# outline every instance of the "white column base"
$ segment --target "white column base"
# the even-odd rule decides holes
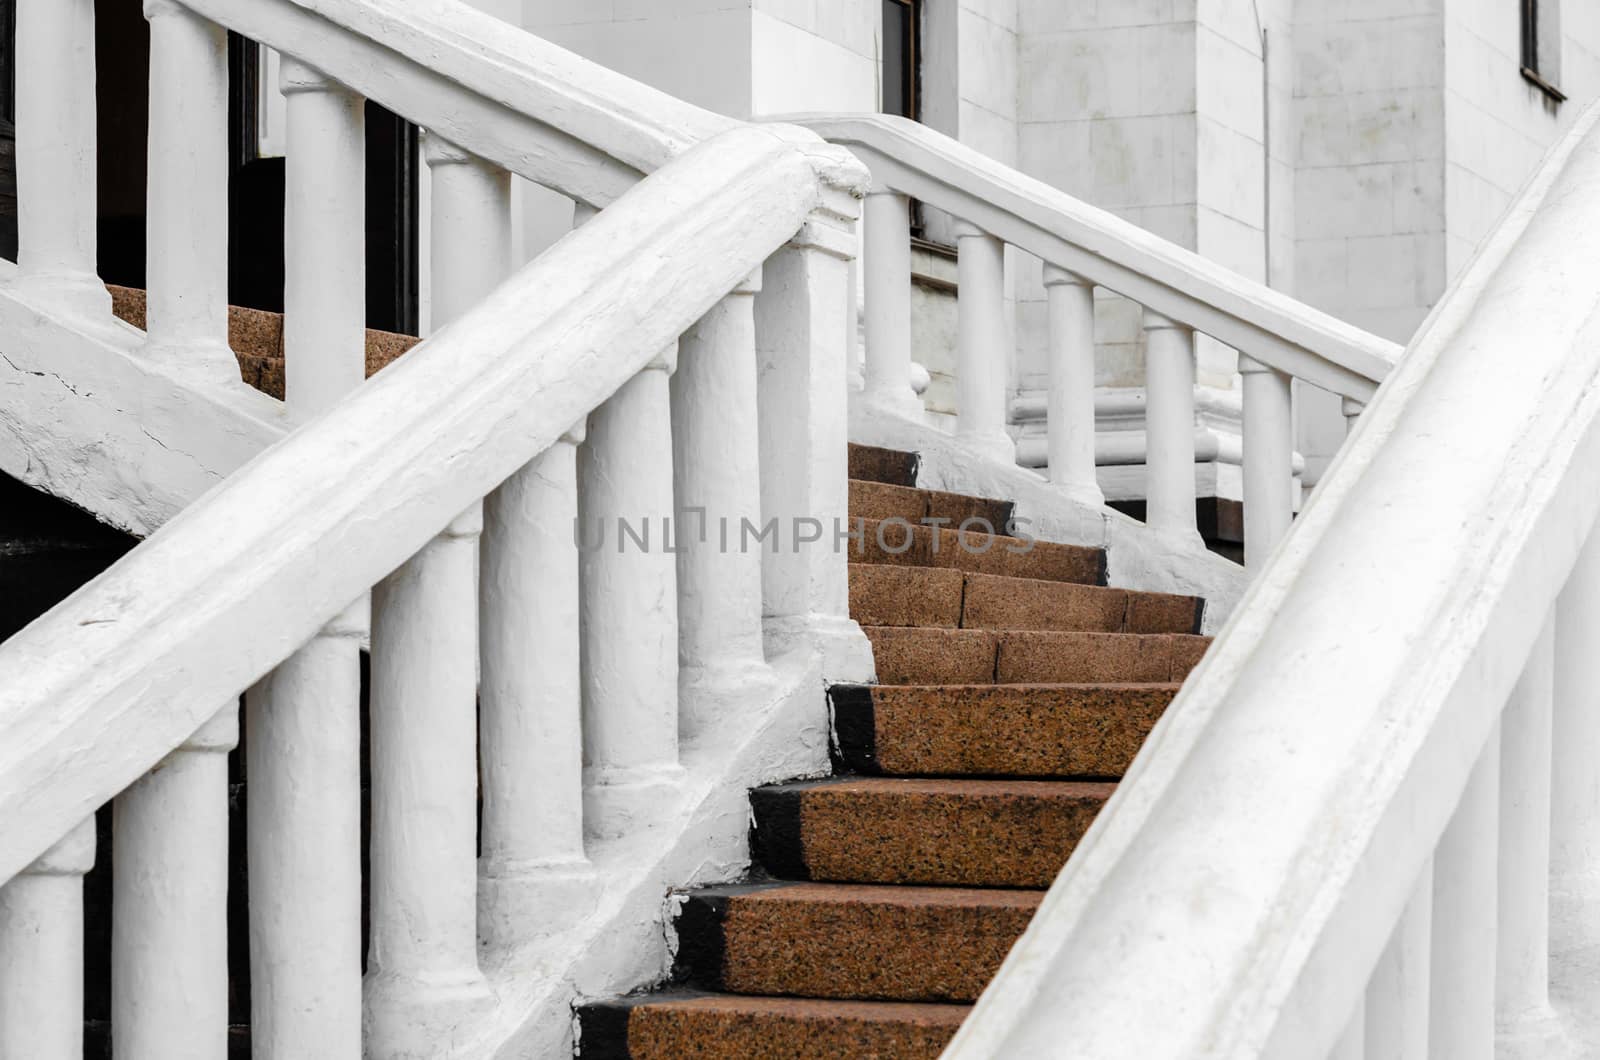
[[[388,975],[367,978],[364,993],[364,1060],[426,1060],[440,1055],[442,1043],[465,1040],[479,1031],[482,1021],[496,1008],[496,998],[484,978],[475,972],[453,981],[434,977],[424,980]]]
[[[767,617],[763,622],[767,654],[771,659],[796,650],[810,650],[819,657],[825,683],[871,683],[877,680],[870,642],[854,620],[835,615],[813,614],[806,616]]]
[[[764,661],[738,659],[718,661],[706,665],[681,667],[679,675],[680,748],[695,746],[705,739],[716,740],[721,734],[720,723],[751,703],[767,701],[777,688],[776,676]]]
[[[674,812],[682,796],[685,771],[680,764],[627,768],[597,769],[593,767],[584,769],[584,818],[586,838],[594,840],[619,838],[652,827]]]
[[[560,861],[482,867],[479,883],[478,906],[481,963],[491,968],[501,957],[492,941],[516,939],[521,944],[556,936],[591,916],[597,909],[601,893],[596,872],[589,860],[573,858]]]

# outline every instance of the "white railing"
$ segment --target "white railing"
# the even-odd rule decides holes
[[[1003,248],[1012,245],[1043,260],[1049,317],[1047,424],[1048,476],[1071,496],[1094,505],[1103,500],[1096,478],[1094,386],[1094,288],[1105,287],[1145,307],[1147,521],[1154,529],[1195,536],[1195,331],[1238,349],[1243,382],[1245,554],[1252,567],[1262,565],[1287,529],[1295,506],[1290,382],[1295,378],[1345,397],[1347,417],[1354,418],[1392,368],[1401,348],[1304,305],[995,161],[921,124],[885,115],[807,116],[780,119],[804,125],[858,155],[873,173],[864,211],[866,399],[890,411],[919,414],[922,404],[910,388],[909,200],[917,199],[957,218],[959,285],[957,434],[979,450],[1010,463],[1016,455],[1007,432]]]
[[[1415,339],[1291,532],[1168,712],[946,1055],[950,1059],[1062,1055],[1147,1060],[1559,1057],[1596,1056],[1600,877],[1600,525],[1600,244],[1600,109],[1590,109],[1556,149]]]
[[[226,332],[226,28],[281,51],[288,104],[285,326],[287,405],[301,427],[181,513],[103,575],[0,649],[0,1058],[75,1057],[82,1032],[82,877],[94,860],[91,814],[114,798],[113,1029],[119,1058],[220,1057],[227,1033],[227,752],[246,736],[252,1050],[259,1057],[479,1055],[499,1043],[473,1040],[498,1000],[484,966],[553,925],[502,912],[520,889],[585,877],[597,845],[658,824],[680,798],[679,739],[715,744],[717,714],[769,674],[762,647],[865,659],[865,641],[847,617],[845,556],[795,536],[845,513],[845,318],[855,215],[866,174],[846,153],[797,128],[742,126],[674,102],[447,0],[147,0],[152,25],[148,360],[239,386]],[[94,269],[92,6],[88,0],[23,0],[18,50],[35,64],[18,85],[18,168],[24,217],[15,290],[43,308],[92,325],[110,318]],[[362,97],[428,126],[437,332],[369,385],[363,379]],[[547,254],[509,278],[510,171],[600,210]],[[358,653],[371,613],[371,940],[362,977]],[[668,551],[663,520],[689,509],[779,534],[747,550],[679,533]],[[618,543],[622,519],[651,537],[648,548],[579,549],[577,517]]]

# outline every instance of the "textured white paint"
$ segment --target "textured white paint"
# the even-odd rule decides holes
[[[239,380],[239,367],[228,345],[228,50],[226,29],[191,12],[175,0],[146,0],[145,9],[150,25],[149,157],[146,250],[147,340],[143,356],[189,374],[225,383]]]
[[[1091,505],[1102,504],[1104,497],[1095,476],[1095,416],[1094,405],[1095,341],[1094,290],[1091,282],[1064,269],[1046,265],[1043,279],[1049,295],[1050,331],[1047,428],[1048,434],[1048,467],[1051,481],[1073,498]]]
[[[1430,977],[1429,1059],[1434,1060],[1494,1060],[1495,1042],[1497,929],[1496,924],[1501,752],[1497,724],[1469,778],[1460,802],[1438,842],[1434,857]]]
[[[763,519],[777,521],[777,543],[762,545],[763,616],[769,657],[803,644],[823,655],[823,672],[831,681],[870,681],[874,672],[869,643],[848,613],[848,577],[844,551],[836,548],[835,526],[848,517],[848,484],[838,473],[849,439],[846,354],[850,321],[831,307],[848,304],[849,264],[858,242],[854,228],[858,203],[849,196],[830,195],[810,216],[798,236],[768,260],[755,306]]]
[[[109,316],[110,300],[96,274],[96,117],[93,0],[25,0],[16,7],[15,83],[26,88],[16,96],[15,131],[15,175],[18,199],[29,203],[17,218],[19,267],[15,291],[29,300],[93,318]]]
[[[479,751],[482,791],[479,934],[489,960],[523,942],[531,927],[542,936],[583,913],[591,882],[583,835],[580,628],[578,555],[572,532],[578,514],[576,451],[584,436],[581,425],[507,480],[486,500],[479,583],[480,675]],[[573,886],[560,903],[538,901],[553,881],[569,881]]]
[[[1600,778],[1590,748],[1600,745],[1600,653],[1594,649],[1600,637],[1600,535],[1591,535],[1577,556],[1572,572],[1556,604],[1551,829],[1551,917],[1568,945],[1600,943]]]
[[[1246,561],[1254,570],[1264,566],[1273,549],[1290,528],[1295,505],[1296,485],[1293,464],[1293,410],[1290,378],[1247,357],[1241,357],[1243,414],[1244,478],[1244,539]]]
[[[760,524],[760,463],[753,305],[760,277],[752,277],[685,333],[680,342],[679,365],[671,380],[673,475],[677,561],[680,734],[684,740],[716,739],[728,711],[737,709],[772,679],[763,657],[760,555],[738,547],[743,523]]]
[[[1125,221],[1000,164],[922,126],[889,116],[805,116],[793,119],[854,152],[870,167],[875,183],[928,202],[1048,262],[1080,274],[1155,311],[1220,340],[1274,368],[1333,391],[1366,400],[1389,371],[1400,350],[1394,344],[1365,333],[1157,237]]]
[[[922,402],[909,386],[912,361],[912,286],[906,281],[911,272],[909,202],[904,195],[881,191],[868,194],[863,209],[864,245],[863,260],[864,276],[865,382],[867,400],[905,415],[920,415]]]
[[[1553,1015],[1549,1001],[1549,941],[1552,730],[1552,698],[1554,667],[1554,616],[1548,617],[1502,716],[1499,810],[1498,901],[1495,1000],[1496,1022],[1502,1031],[1545,1020]]]
[[[1592,109],[1555,153],[1386,383],[1307,508],[1163,719],[948,1051],[949,1058],[1045,1053],[1063,1039],[1097,1058],[1323,1056],[1337,1040],[1476,764],[1484,749],[1600,505],[1594,470],[1600,466],[1600,342],[1596,339],[1600,248],[1573,235],[1597,223],[1600,145]],[[1475,1049],[1493,1050],[1492,948],[1472,971],[1489,979],[1472,1014]],[[1434,924],[1482,937],[1494,933],[1492,851],[1486,906],[1469,916],[1434,912]],[[1524,369],[1510,376],[1487,369],[1513,351]],[[1329,620],[1333,600],[1359,619]],[[1472,838],[1482,848],[1493,826]]]
[[[1365,1060],[1417,1060],[1428,1055],[1433,878],[1431,861],[1424,865],[1412,894],[1374,968],[1365,993]]]
[[[1004,320],[1004,243],[974,226],[959,221],[954,229],[958,244],[959,285],[963,295],[958,301],[957,433],[962,443],[1003,463],[1015,462],[1015,445],[1005,429],[1006,330]]]
[[[368,626],[365,596],[249,691],[245,706],[248,838],[252,1051],[272,1060],[315,1054],[356,1058],[361,1052],[360,647]],[[363,101],[290,58],[279,64],[285,98],[286,161],[284,335],[287,408],[307,419],[332,407],[365,379],[365,167]]]
[[[1193,332],[1183,324],[1146,309],[1144,326],[1146,334],[1146,392],[1148,401],[1146,419],[1146,523],[1155,531],[1176,536],[1196,536],[1194,421],[1195,354]]]
[[[95,828],[93,819],[86,820],[42,856],[0,888],[0,1056],[12,1060],[81,1060],[83,1048],[84,942],[83,876],[92,868],[95,856]]]
[[[581,611],[583,638],[583,713],[587,831],[594,835],[614,835],[643,825],[668,806],[683,775],[678,762],[678,607],[675,560],[663,542],[674,509],[669,378],[677,352],[675,342],[590,416],[588,438],[578,455]]]
[[[118,795],[114,804],[111,959],[111,1021],[115,1028],[117,1057],[129,1060],[210,1060],[226,1054],[228,1034],[227,898],[229,859],[227,752],[238,744],[238,704],[230,702],[138,781]]]

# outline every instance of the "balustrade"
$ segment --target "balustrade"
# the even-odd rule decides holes
[[[675,504],[674,531],[678,580],[681,731],[688,740],[710,734],[726,712],[758,696],[772,681],[763,654],[761,615],[761,559],[757,552],[743,547],[746,527],[761,523],[760,464],[754,302],[761,278],[753,275],[697,323],[680,341],[679,366],[671,381]]]
[[[26,206],[18,212],[18,256],[17,291],[91,318],[109,316],[110,298],[97,276],[97,221],[95,31],[94,0],[21,0],[16,7],[14,84],[28,87],[17,94],[15,107],[16,195]]]
[[[150,81],[146,271],[147,294],[146,355],[159,362],[225,382],[238,381],[240,371],[228,344],[228,50],[226,29],[194,13],[176,0],[146,0],[145,11],[150,24]]]
[[[229,800],[227,754],[238,742],[238,705],[230,703],[162,762],[115,799],[113,811],[112,1018],[118,1060],[207,1060],[226,1055],[228,1034],[227,896],[229,857]]]
[[[245,718],[247,763],[252,1051],[265,1058],[358,1057],[361,1051],[360,820],[360,646],[369,626],[365,596],[247,693]],[[364,100],[296,60],[284,59],[279,70],[287,104],[284,329],[286,404],[291,414],[305,419],[325,412],[362,382],[365,375],[365,167]]]
[[[95,860],[95,824],[92,818],[85,821],[10,881],[0,886],[0,1056],[8,1060],[65,1060],[82,1057],[84,1010],[84,918],[83,878]]]
[[[910,203],[906,196],[876,189],[866,197],[863,210],[864,244],[864,266],[865,396],[872,404],[910,416],[920,416],[921,402],[911,386],[912,355],[911,312]]]

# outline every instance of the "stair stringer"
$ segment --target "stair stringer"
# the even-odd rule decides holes
[[[858,391],[850,395],[850,442],[918,454],[918,487],[969,495],[1008,498],[1014,501],[1014,517],[1022,530],[1036,539],[1103,548],[1106,552],[1108,583],[1123,588],[1206,597],[1203,633],[1213,634],[1219,630],[1240,600],[1249,581],[1245,569],[1206,550],[1198,535],[1179,538],[1153,531],[1144,524],[1110,508],[1073,499],[1029,469],[1000,462],[963,444],[959,439],[934,428],[865,404]]]
[[[285,435],[290,425],[282,404],[244,384],[218,384],[168,371],[140,356],[145,334],[107,314],[101,323],[70,320],[0,287],[0,470],[46,493],[84,509],[107,524],[146,537],[212,487]],[[14,266],[5,262],[0,280],[14,273]]]
[[[541,915],[557,929],[506,953],[480,952],[481,962],[499,1001],[474,1038],[439,1056],[555,1059],[572,1056],[576,1005],[586,1001],[610,998],[663,982],[670,973],[675,942],[669,939],[675,891],[745,879],[751,867],[749,790],[787,778],[824,776],[830,772],[826,680],[820,655],[799,649],[770,661],[775,680],[725,716],[711,745],[684,744],[680,757],[687,773],[679,800],[621,838],[588,841],[592,874],[575,880],[570,876],[531,887],[515,901],[529,916]],[[480,887],[480,924],[484,923],[484,890]]]

